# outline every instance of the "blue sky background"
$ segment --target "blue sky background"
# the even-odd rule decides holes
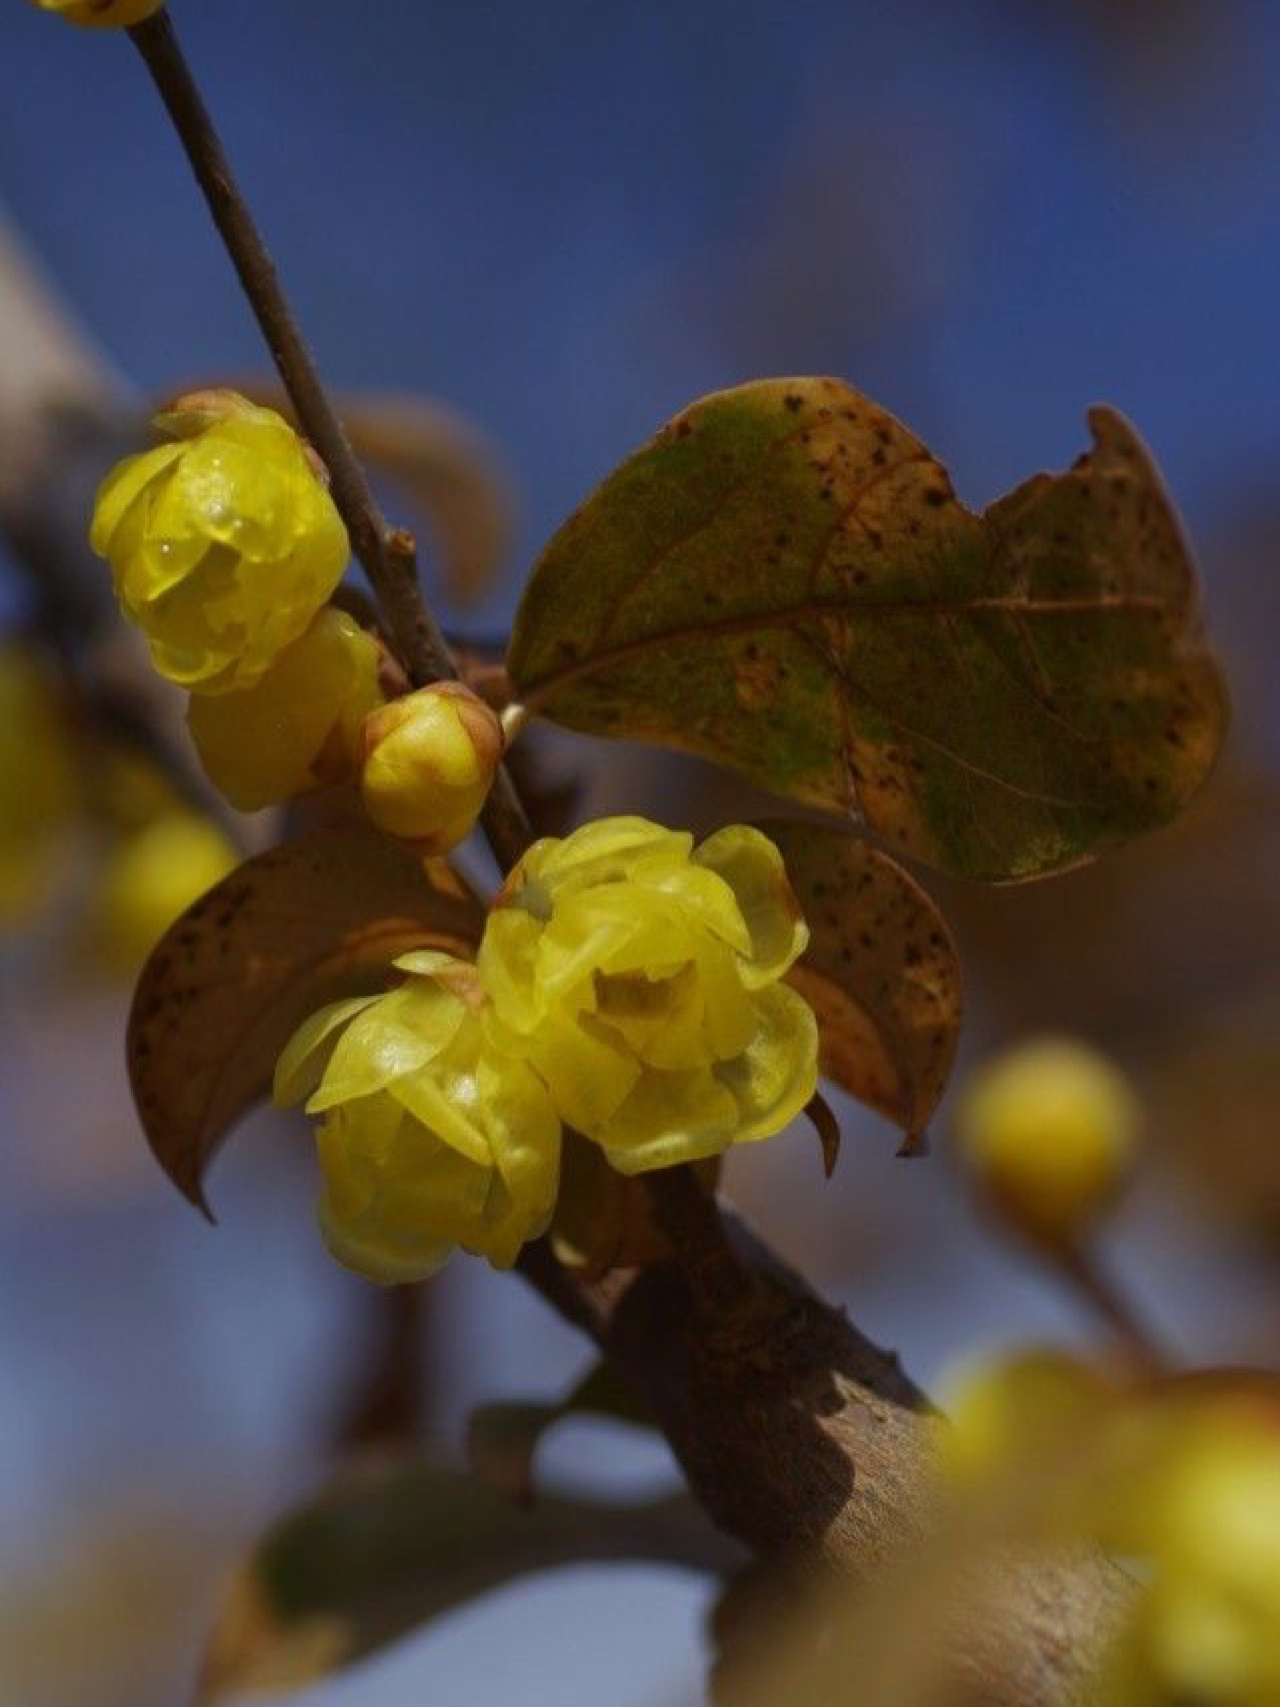
[[[975,506],[1084,448],[1086,407],[1105,398],[1129,415],[1153,447],[1204,557],[1210,612],[1219,632],[1278,638],[1271,585],[1280,443],[1280,7],[1263,0],[771,0],[173,0],[180,31],[323,368],[337,385],[427,391],[462,409],[494,439],[519,491],[522,521],[510,581],[478,621],[489,626],[511,608],[519,566],[613,463],[697,394],[766,372],[833,372],[872,394],[930,442]],[[222,1227],[208,1234],[141,1160],[118,1059],[123,996],[42,991],[63,1032],[50,1041],[26,985],[0,985],[0,1118],[8,1126],[0,1187],[0,1570],[32,1592],[116,1522],[142,1487],[161,1531],[193,1528],[190,1599],[176,1598],[156,1677],[106,1668],[84,1694],[31,1682],[7,1697],[0,1620],[0,1707],[134,1707],[171,1702],[185,1642],[208,1606],[208,1556],[229,1559],[286,1494],[315,1476],[314,1435],[333,1390],[337,1341],[357,1323],[364,1298],[316,1253],[296,1168],[270,1145],[237,1144],[217,1178]],[[143,389],[263,368],[260,344],[137,59],[123,40],[65,29],[18,0],[0,0],[0,202],[110,356]],[[662,1707],[696,1676],[700,1588],[653,1572],[515,1594],[304,1698],[307,1707],[400,1707],[431,1692],[459,1707],[511,1701],[514,1677],[529,1707]],[[1072,1312],[959,1214],[945,1170],[894,1166],[880,1142],[857,1156],[853,1186],[928,1256],[859,1279],[859,1315],[928,1379],[965,1345],[1065,1327]],[[450,1276],[452,1385],[440,1428],[455,1433],[470,1398],[558,1387],[582,1352],[520,1289],[472,1271]],[[44,1191],[50,1148],[81,1111],[112,1164],[80,1191]],[[615,1679],[618,1648],[639,1617],[646,1636],[624,1685]],[[626,1474],[650,1476],[655,1459],[623,1457]],[[1177,1280],[1193,1291],[1198,1271],[1183,1253]]]

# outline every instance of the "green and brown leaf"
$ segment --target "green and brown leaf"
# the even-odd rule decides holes
[[[553,538],[536,568],[518,615],[508,664],[518,695],[534,710],[577,731],[654,741],[720,761],[779,794],[860,819],[897,848],[943,868],[988,882],[1030,878],[1076,864],[1173,817],[1211,769],[1225,728],[1225,687],[1202,633],[1194,576],[1175,516],[1145,450],[1123,419],[1105,407],[1090,412],[1094,449],[1061,476],[1038,475],[978,516],[959,504],[942,464],[891,416],[837,380],[762,380],[697,402],[615,472]]]
[[[135,993],[127,1034],[128,1065],[134,1097],[150,1145],[165,1171],[189,1200],[206,1209],[201,1180],[208,1159],[233,1122],[269,1087],[277,1055],[301,1020],[329,1001],[382,988],[394,957],[415,948],[433,947],[471,959],[483,925],[483,907],[444,861],[424,862],[371,830],[345,830],[312,835],[252,858],[205,895],[172,926],[146,963]]]

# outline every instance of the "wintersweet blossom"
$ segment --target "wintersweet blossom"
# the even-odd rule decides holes
[[[473,967],[444,953],[423,950],[403,956],[394,963],[407,979],[389,993],[337,1002],[316,1013],[299,1029],[278,1059],[274,1098],[283,1105],[303,1101],[308,1112],[321,1117],[317,1135],[323,1181],[320,1220],[326,1243],[339,1262],[385,1285],[421,1279],[441,1267],[456,1246],[486,1257],[495,1267],[510,1267],[524,1242],[540,1235],[549,1224],[558,1188],[561,1128],[546,1088],[530,1067],[498,1044]]]
[[[723,829],[695,848],[692,837],[635,817],[615,817],[588,824],[566,838],[536,842],[513,872],[488,920],[476,965],[510,1051],[527,1060],[546,1084],[563,1122],[600,1145],[615,1169],[632,1174],[711,1156],[738,1142],[765,1138],[780,1131],[808,1102],[816,1089],[818,1036],[812,1009],[781,981],[809,938],[777,849],[763,834],[741,825]]]
[[[123,613],[143,631],[159,673],[197,693],[218,693],[249,687],[305,629],[340,581],[348,556],[348,536],[320,474],[295,431],[277,414],[230,393],[206,393],[182,400],[156,423],[175,440],[125,460],[101,483],[90,536],[94,551],[110,560]]]

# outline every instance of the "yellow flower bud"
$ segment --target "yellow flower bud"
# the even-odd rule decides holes
[[[152,16],[161,9],[165,0],[33,0],[36,5],[71,22],[88,27],[131,27]]]
[[[513,873],[488,921],[477,964],[511,1050],[526,1056],[546,1083],[564,1123],[600,1144],[617,1170],[635,1173],[719,1154],[735,1142],[764,1138],[780,1131],[811,1100],[817,1080],[817,1025],[807,1002],[780,981],[807,944],[808,934],[776,847],[758,831],[737,825],[720,831],[694,850],[692,836],[624,816],[588,824],[567,838],[537,842]]]
[[[323,1116],[317,1134],[323,1181],[320,1227],[335,1258],[368,1278],[386,1284],[420,1280],[441,1266],[456,1246],[486,1257],[495,1267],[511,1267],[525,1241],[540,1236],[549,1223],[558,1187],[561,1129],[545,1088],[530,1068],[497,1045],[473,966],[444,954],[424,950],[396,960],[408,980],[388,994],[338,1002],[318,1012],[298,1030],[278,1060],[274,1095],[280,1105],[306,1100],[307,1112]]]
[[[142,629],[159,673],[197,693],[219,693],[248,687],[260,678],[280,653],[303,633],[339,582],[349,554],[346,530],[300,439],[280,416],[229,393],[205,393],[179,403],[157,423],[179,439],[121,462],[98,491],[91,534],[93,549],[111,561],[116,590],[126,616]]]
[[[1122,1183],[1135,1143],[1138,1120],[1135,1100],[1125,1079],[1108,1061],[1090,1048],[1068,1039],[1048,1038],[1019,1046],[973,1074],[964,1091],[957,1118],[957,1135],[964,1160],[990,1201],[1011,1224],[1032,1237],[1053,1242],[1068,1240],[1106,1205]]]
[[[250,687],[234,693],[191,696],[187,723],[208,777],[235,808],[250,812],[356,776],[364,719],[380,702],[380,644],[347,614],[326,607],[301,637],[282,652],[262,677]]]
[[[478,819],[501,758],[504,737],[497,717],[483,701],[459,683],[441,683],[418,690],[374,712],[365,722],[365,755],[361,784],[365,807],[372,822],[387,833],[408,842],[424,855],[444,853],[466,838]]]
[[[54,851],[72,813],[75,793],[74,763],[58,713],[52,688],[35,659],[16,646],[0,647],[0,926],[15,924],[34,912],[45,896],[55,866]]]
[[[214,823],[186,811],[174,809],[121,842],[102,872],[96,900],[97,940],[110,966],[124,974],[134,974],[176,917],[238,865],[238,854],[228,839]]]

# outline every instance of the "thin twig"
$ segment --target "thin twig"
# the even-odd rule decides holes
[[[1120,1286],[1102,1263],[1096,1252],[1077,1244],[1055,1249],[1049,1254],[1050,1265],[1066,1280],[1123,1349],[1135,1367],[1145,1374],[1157,1375],[1169,1372],[1172,1361]]]
[[[448,647],[421,594],[413,535],[388,525],[326,391],[280,285],[276,270],[232,171],[213,122],[183,54],[167,11],[161,11],[128,32],[149,70],[176,131],[304,431],[328,470],[333,498],[384,611],[396,647],[415,686],[457,677]],[[517,861],[533,838],[527,818],[506,773],[499,773],[483,821],[498,862],[506,871]]]

